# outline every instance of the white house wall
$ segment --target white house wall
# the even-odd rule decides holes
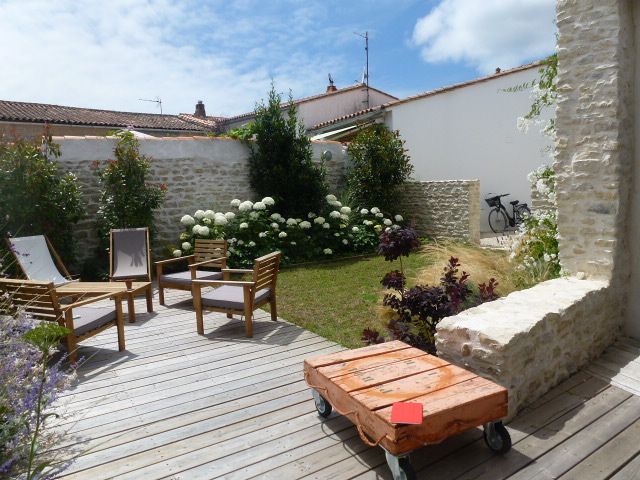
[[[528,112],[532,102],[529,91],[506,93],[503,89],[523,84],[538,77],[538,67],[471,85],[390,107],[384,121],[389,128],[400,131],[415,167],[414,177],[419,180],[479,179],[481,199],[490,193],[511,193],[507,201],[516,199],[530,204],[530,193],[527,174],[542,164],[551,162],[549,152],[552,142],[542,133],[538,125],[532,125],[526,134],[517,129],[517,119]],[[481,232],[489,231],[487,219],[489,210],[485,202],[481,200]],[[552,115],[550,111],[545,113],[545,119]]]

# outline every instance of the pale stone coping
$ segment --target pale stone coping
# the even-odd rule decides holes
[[[137,140],[152,141],[164,141],[168,140],[172,141],[183,140],[212,141],[222,141],[239,142],[240,140],[229,137],[219,136],[192,135],[190,136],[165,136],[161,137],[151,136],[142,138]],[[100,140],[117,141],[118,137],[103,135],[99,136],[95,135],[61,135],[59,136],[53,136],[52,138],[54,142],[58,139],[67,140],[82,140],[86,139],[95,140]],[[311,143],[321,145],[325,144],[343,146],[342,142],[330,140],[311,140]]]
[[[594,358],[613,342],[620,329],[619,318],[611,313],[612,292],[608,282],[603,280],[580,280],[574,276],[547,281],[526,290],[515,292],[503,298],[472,308],[441,321],[437,328],[436,345],[439,355],[455,364],[469,369],[480,375],[492,379],[509,389],[509,418],[513,417],[522,406],[535,400]]]

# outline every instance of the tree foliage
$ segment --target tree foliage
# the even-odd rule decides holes
[[[398,131],[391,131],[386,126],[377,124],[361,130],[348,147],[348,152],[351,158],[352,165],[347,175],[347,186],[350,196],[360,205],[377,205],[387,210],[396,201],[399,188],[409,177],[413,171],[409,156]]]
[[[327,191],[324,167],[313,163],[311,143],[305,132],[304,126],[297,120],[297,107],[290,102],[285,115],[282,106],[281,98],[272,84],[267,103],[260,103],[255,110],[256,117],[252,127],[253,139],[246,142],[250,149],[250,185],[259,197],[270,196],[276,201],[282,214],[286,216],[305,216],[310,211],[316,211],[322,203]]]

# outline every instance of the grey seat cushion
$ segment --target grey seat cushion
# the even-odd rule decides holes
[[[92,330],[100,327],[107,323],[116,319],[116,310],[112,307],[102,307],[98,308],[78,307],[73,310],[74,331],[76,335],[80,336]]]
[[[191,271],[184,271],[186,272],[181,272],[163,275],[160,278],[163,283],[170,283],[182,285],[186,286],[190,286],[192,282],[191,279]],[[196,278],[202,280],[218,280],[223,278],[222,272],[196,270]]]
[[[239,286],[224,285],[202,295],[202,302],[203,306],[206,306],[225,309],[243,310],[244,306],[243,287]],[[270,295],[270,289],[262,289],[256,292],[255,302],[259,303],[268,299]]]

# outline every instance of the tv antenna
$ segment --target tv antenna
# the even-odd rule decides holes
[[[356,32],[353,33],[365,39],[365,53],[366,61],[365,70],[363,76],[363,82],[366,86],[366,101],[365,99],[366,108],[369,108],[369,49],[368,34],[368,30],[363,34]]]
[[[162,101],[160,97],[158,96],[157,95],[155,99],[144,99],[140,98],[137,100],[142,101],[151,102],[156,103],[160,110],[160,114],[162,114]]]

